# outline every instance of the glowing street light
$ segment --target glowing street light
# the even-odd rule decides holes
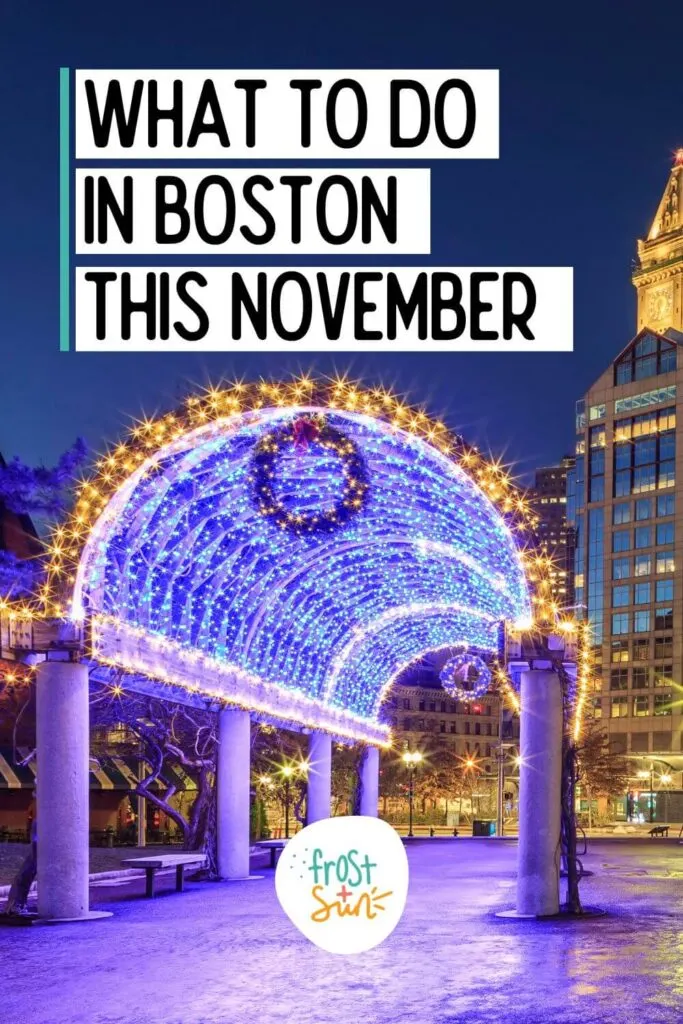
[[[413,838],[413,815],[414,793],[414,778],[417,765],[422,761],[423,757],[420,751],[405,751],[401,757],[409,772],[409,827],[408,836]]]
[[[641,770],[637,772],[637,777],[641,779],[649,779],[649,823],[652,823],[654,819],[654,765],[650,764],[649,770]]]
[[[279,771],[284,779],[285,801],[285,839],[289,839],[289,830],[290,824],[289,820],[290,800],[290,787],[291,779],[296,772],[297,767],[290,763],[286,763],[280,766]]]

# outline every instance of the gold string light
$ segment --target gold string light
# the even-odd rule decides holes
[[[443,421],[429,417],[424,409],[407,405],[401,398],[382,386],[368,389],[344,376],[321,380],[304,375],[283,381],[233,382],[188,396],[180,409],[153,419],[144,418],[134,423],[125,439],[102,454],[96,461],[93,474],[76,485],[74,506],[64,523],[55,528],[46,547],[48,556],[46,579],[32,601],[0,601],[0,610],[25,621],[38,618],[65,618],[82,551],[96,522],[119,487],[158,450],[192,430],[214,422],[270,407],[306,406],[360,412],[387,422],[391,427],[417,435],[464,471],[504,516],[518,543],[522,564],[532,592],[533,622],[530,628],[546,633],[562,628],[579,629],[579,670],[574,731],[578,735],[591,672],[590,647],[585,626],[562,614],[552,596],[552,558],[538,552],[530,538],[540,521],[529,500],[500,461],[487,458],[477,448],[451,432]],[[500,666],[493,672],[506,699],[515,710],[519,710],[519,699],[504,669]]]

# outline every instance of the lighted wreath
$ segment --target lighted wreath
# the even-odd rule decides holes
[[[330,425],[325,418],[302,416],[265,434],[256,445],[250,468],[250,477],[254,502],[259,512],[273,521],[277,527],[299,534],[329,533],[343,526],[364,507],[369,485],[366,463],[358,447],[347,435]],[[316,447],[326,449],[339,457],[343,481],[338,499],[329,506],[305,512],[298,512],[287,509],[277,495],[278,464],[283,453],[290,448],[302,458],[310,457]]]
[[[440,680],[443,687],[452,698],[462,701],[471,701],[481,698],[489,689],[492,677],[491,671],[486,663],[480,656],[470,653],[464,652],[449,659],[443,667],[440,674]]]

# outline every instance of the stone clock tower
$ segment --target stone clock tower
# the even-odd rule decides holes
[[[661,334],[670,326],[683,333],[683,149],[679,149],[676,154],[667,184],[646,240],[638,240],[638,263],[632,279],[637,291],[637,331],[648,327]]]

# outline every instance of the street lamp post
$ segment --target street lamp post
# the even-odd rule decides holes
[[[672,775],[674,768],[668,761],[658,758],[649,759],[649,768],[640,770],[636,773],[637,779],[649,779],[649,812],[648,817],[649,823],[653,823],[654,819],[655,797],[654,783],[656,771],[655,764],[657,764],[659,772],[658,779],[660,784],[659,791],[662,792],[662,786],[667,786],[671,784],[673,780]],[[668,818],[669,804],[668,795],[666,793],[663,806],[664,814],[664,819]]]
[[[504,783],[505,761],[505,751],[501,742],[498,750],[497,757],[497,791],[496,814],[496,834],[499,838],[503,835],[504,819]]]
[[[275,782],[273,780],[268,774],[265,773],[258,776],[257,782],[261,788],[261,798],[264,810],[264,824],[267,824],[268,793],[273,790],[275,786]],[[263,832],[259,831],[259,838],[263,838]]]
[[[285,764],[280,770],[284,778],[285,800],[285,839],[289,839],[289,821],[290,799],[290,781],[295,769],[291,765]]]
[[[496,836],[501,837],[504,833],[504,802],[505,780],[505,769],[508,753],[513,744],[500,742],[498,747],[496,756],[497,762],[497,807]]]
[[[498,696],[498,739],[497,762],[497,791],[496,814],[496,833],[497,837],[503,836],[504,818],[504,793],[505,751],[503,740],[504,712],[504,706],[503,695],[501,691]]]
[[[422,758],[422,754],[418,751],[405,751],[403,755],[403,760],[409,772],[409,825],[408,836],[413,838],[413,814],[414,792],[414,781],[415,771]]]
[[[475,772],[478,767],[476,759],[469,755],[465,760],[464,767],[466,773]],[[472,817],[474,822],[475,813],[474,804],[475,796],[479,799],[478,794],[475,794],[473,788],[470,789],[470,802]],[[478,779],[478,772],[474,779]],[[479,810],[479,804],[476,809]]]
[[[648,820],[652,825],[654,818],[654,764],[651,762],[649,769],[637,772],[638,778],[645,779],[649,779],[649,801]]]

